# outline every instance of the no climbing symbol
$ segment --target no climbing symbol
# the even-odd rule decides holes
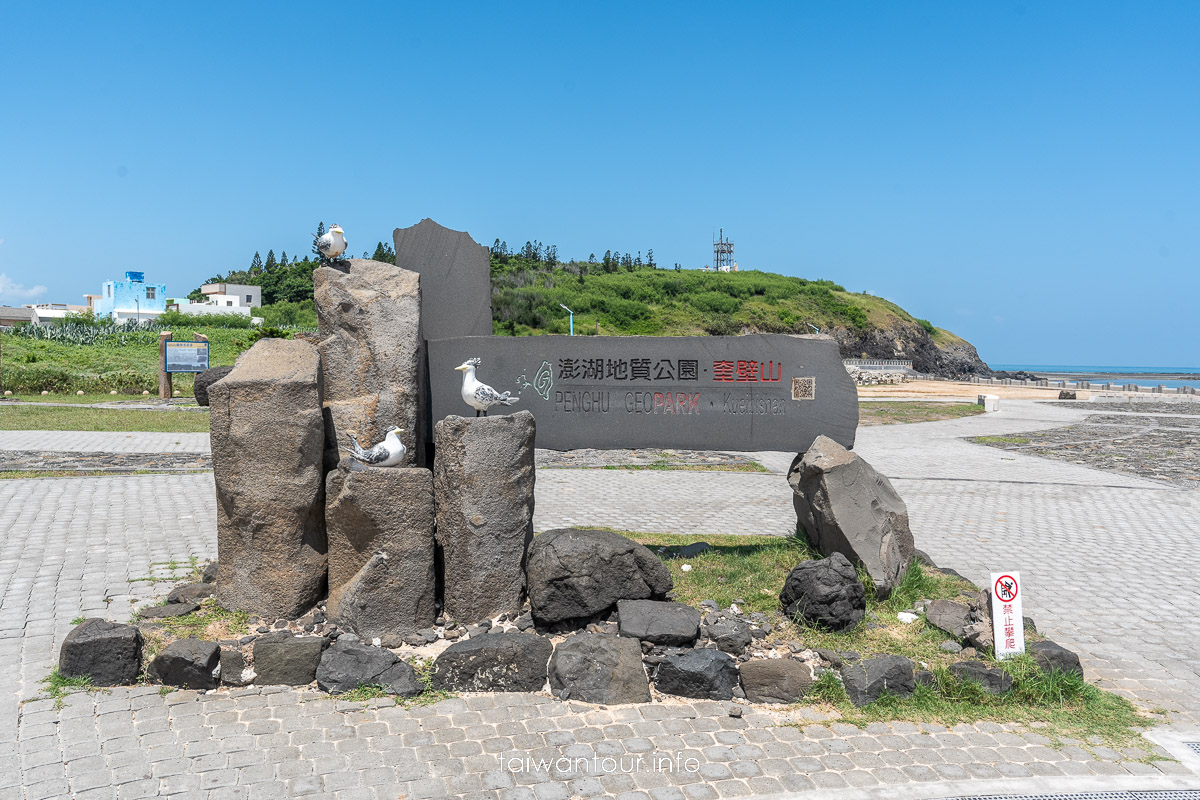
[[[997,598],[1004,602],[1012,602],[1017,596],[1019,591],[1017,579],[1009,575],[1003,575],[994,583],[994,593]]]

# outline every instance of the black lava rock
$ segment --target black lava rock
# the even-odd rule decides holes
[[[853,627],[863,620],[866,606],[864,586],[858,578],[854,567],[842,553],[835,553],[828,558],[800,563],[788,576],[780,596],[780,600],[786,614],[791,617],[800,616],[809,624],[833,631],[842,631]]]
[[[165,685],[191,689],[215,689],[218,683],[214,673],[220,662],[220,647],[217,643],[191,638],[171,642],[154,658],[149,667],[149,673],[157,681]]]
[[[382,685],[395,694],[402,696],[417,696],[424,690],[411,665],[400,660],[389,650],[352,641],[338,641],[327,648],[322,655],[315,675],[319,689],[335,694],[343,693],[365,685]]]
[[[109,622],[98,618],[91,618],[82,622],[67,635],[60,649],[59,670],[64,677],[90,677],[94,686],[112,686],[134,683],[137,679],[141,670],[142,637],[138,627]]]
[[[558,697],[592,703],[611,704],[649,702],[651,698],[648,681],[642,662],[642,649],[635,639],[588,633],[579,633],[569,637],[557,645],[548,665],[548,675],[552,692]]]
[[[620,635],[661,645],[678,646],[690,646],[697,638],[701,617],[700,612],[682,603],[648,600],[620,600],[618,606]]]
[[[844,686],[851,701],[857,706],[864,706],[877,699],[885,690],[894,695],[902,697],[908,696],[915,690],[915,679],[912,660],[892,654],[863,659],[855,663],[843,665],[841,672]]]
[[[541,690],[547,681],[547,666],[553,647],[548,639],[534,634],[518,633],[496,633],[453,643],[437,657],[434,664],[433,684],[435,688],[452,691],[518,691],[531,692]]]
[[[733,688],[739,684],[739,675],[735,660],[727,654],[715,649],[685,651],[667,655],[659,666],[654,681],[657,690],[666,694],[695,698],[719,700],[730,700],[733,696]]]

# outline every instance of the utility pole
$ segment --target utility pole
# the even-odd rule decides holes
[[[570,335],[572,336],[574,335],[573,328],[573,311],[565,305],[560,303],[560,307],[569,312],[570,316]]]

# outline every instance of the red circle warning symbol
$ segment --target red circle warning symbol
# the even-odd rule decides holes
[[[1018,596],[1019,589],[1017,580],[1011,576],[1007,575],[1003,575],[994,583],[994,596],[1004,602],[1011,602]]]

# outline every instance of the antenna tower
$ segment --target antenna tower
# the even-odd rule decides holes
[[[713,269],[720,271],[730,271],[734,263],[734,243],[730,240],[724,237],[722,226],[718,237],[713,244]]]

